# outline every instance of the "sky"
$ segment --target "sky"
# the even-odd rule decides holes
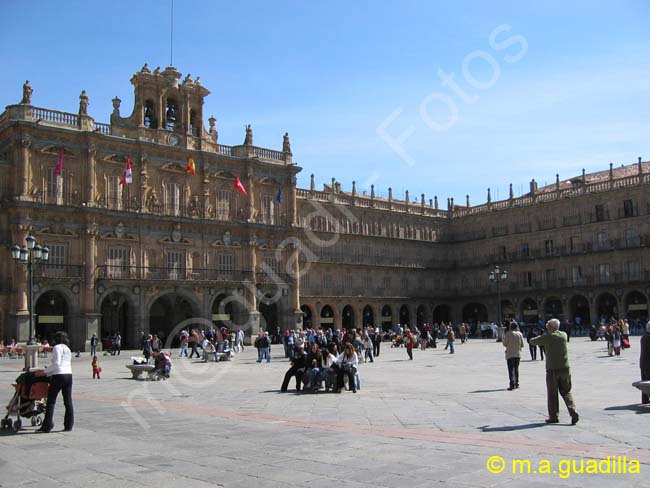
[[[281,150],[283,133],[290,133],[294,159],[302,168],[297,185],[307,189],[312,172],[319,188],[334,177],[349,191],[354,180],[360,193],[374,184],[377,195],[385,195],[391,186],[394,198],[403,198],[406,189],[413,199],[438,197],[441,204],[452,196],[457,204],[485,202],[488,186],[494,199],[507,198],[510,182],[516,195],[528,192],[532,177],[541,185],[570,177],[636,161],[638,155],[650,161],[650,30],[649,0],[512,2],[405,0],[396,1],[368,0],[249,0],[244,2],[173,0],[173,43],[171,33],[172,0],[91,2],[75,0],[0,0],[3,28],[0,32],[0,106],[19,103],[26,78],[34,89],[32,105],[77,113],[79,92],[85,88],[90,98],[89,115],[107,124],[115,95],[122,99],[121,116],[129,115],[134,101],[130,77],[146,63],[164,68],[171,63],[182,73],[201,77],[202,84],[211,91],[204,104],[204,118],[216,116],[220,144],[242,144],[245,124],[252,124],[255,145]]]

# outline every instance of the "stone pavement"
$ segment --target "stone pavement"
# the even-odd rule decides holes
[[[92,380],[89,355],[73,360],[75,423],[73,432],[62,433],[63,402],[58,403],[53,433],[38,434],[29,426],[17,434],[0,431],[0,486],[159,487],[330,487],[506,487],[587,486],[650,486],[650,406],[640,406],[640,393],[630,385],[638,379],[638,337],[632,337],[632,347],[619,358],[607,358],[604,342],[593,343],[582,337],[570,342],[574,395],[581,421],[572,427],[565,409],[561,411],[559,425],[545,425],[546,405],[543,361],[530,362],[527,349],[520,367],[521,389],[507,392],[507,373],[502,344],[477,339],[456,347],[454,356],[441,349],[414,352],[415,361],[408,361],[405,349],[392,349],[385,343],[376,363],[361,365],[361,390],[357,393],[280,394],[279,387],[288,364],[284,357],[257,365],[255,350],[249,348],[229,363],[207,363],[175,358],[171,380],[158,382],[133,381],[125,365],[133,353],[100,357],[102,380]],[[640,474],[571,474],[562,478],[570,462],[623,455],[640,461]],[[1,359],[0,364],[0,403],[5,406],[12,394],[11,384],[22,366],[21,360]],[[512,472],[512,459],[529,459],[534,470],[542,460],[548,460],[557,473],[543,474]],[[506,468],[500,475],[487,472],[486,463],[491,456],[503,456]],[[274,354],[280,354],[281,346],[274,346]]]

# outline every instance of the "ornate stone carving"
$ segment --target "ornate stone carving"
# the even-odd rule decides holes
[[[253,145],[253,132],[250,124],[248,124],[245,129],[245,136],[244,145]]]
[[[291,154],[291,147],[288,132],[285,132],[285,133],[283,137],[283,147],[282,151],[285,153]]]
[[[80,95],[79,98],[80,99],[79,106],[79,115],[86,116],[88,115],[88,111],[89,99],[87,95],[85,90],[82,90]]]
[[[126,230],[124,225],[123,222],[119,222],[116,226],[114,230],[115,237],[119,239],[121,239],[125,236]]]
[[[180,228],[180,224],[175,224],[173,231],[172,229],[171,238],[172,242],[177,243],[181,242],[182,240],[182,234]]]
[[[28,81],[27,79],[23,86],[23,96],[20,104],[31,105],[31,98],[33,91],[33,90],[29,83],[29,79]]]

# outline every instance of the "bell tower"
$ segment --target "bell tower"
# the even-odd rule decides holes
[[[146,63],[130,80],[134,87],[134,108],[130,117],[122,118],[119,111],[121,101],[117,98],[113,100],[114,111],[110,118],[113,132],[120,135],[133,136],[137,133],[138,137],[178,145],[185,141],[189,147],[191,138],[208,138],[209,134],[204,128],[203,107],[204,99],[210,92],[200,84],[198,76],[194,81],[188,73],[181,82],[181,73],[171,66],[162,71],[157,67],[153,73]]]

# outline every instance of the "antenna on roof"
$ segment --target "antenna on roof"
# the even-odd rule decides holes
[[[171,0],[171,10],[170,31],[170,66],[173,66],[173,28],[174,6],[174,0]]]

